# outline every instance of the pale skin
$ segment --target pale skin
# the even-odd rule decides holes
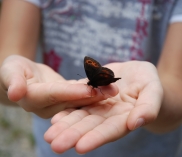
[[[86,80],[66,80],[61,76],[45,65],[36,63],[33,61],[35,57],[35,52],[40,30],[40,10],[35,6],[23,1],[7,0],[4,1],[0,24],[0,61],[1,65],[0,74],[0,101],[5,105],[10,105],[19,106],[29,112],[33,112],[39,116],[44,118],[48,118],[54,116],[52,119],[52,125],[44,136],[45,140],[50,143],[53,150],[57,153],[62,153],[74,146],[78,153],[84,154],[109,142],[114,141],[126,135],[133,130],[142,126],[151,131],[157,133],[162,133],[173,130],[181,124],[182,118],[182,99],[181,95],[182,91],[182,43],[182,22],[170,24],[168,30],[165,42],[157,68],[148,62],[134,61],[122,63],[116,63],[105,65],[114,71],[116,77],[121,77],[122,79],[111,85],[105,87],[101,87],[102,93],[97,89],[94,89],[91,98],[90,93],[92,87],[85,86]]]

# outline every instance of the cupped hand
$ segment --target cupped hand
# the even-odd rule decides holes
[[[75,146],[76,151],[80,154],[84,154],[101,146],[109,142],[114,141],[121,138],[127,134],[131,131],[136,129],[139,127],[152,123],[156,118],[159,112],[161,104],[163,97],[163,91],[157,72],[156,68],[150,63],[146,62],[134,61],[122,63],[115,63],[107,65],[108,68],[112,69],[117,77],[121,77],[123,78],[115,83],[119,89],[119,93],[117,96],[109,98],[106,100],[95,102],[91,104],[88,102],[91,105],[77,109],[68,109],[61,112],[55,115],[52,120],[52,125],[45,134],[44,137],[47,142],[51,144],[53,151],[57,153],[62,153]],[[104,89],[102,89],[103,94],[104,93]]]
[[[61,111],[67,108],[73,107],[75,108],[87,105],[90,103],[92,103],[106,99],[108,97],[115,96],[118,92],[117,86],[109,86],[104,88],[107,94],[105,96],[98,91],[94,90],[90,87],[86,86],[83,80],[78,81],[74,80],[67,81],[60,75],[47,66],[43,64],[39,64],[32,61],[23,57],[16,55],[12,55],[5,60],[2,65],[0,71],[0,84],[1,82],[0,90],[1,94],[0,98],[1,102],[5,103],[9,102],[15,102],[25,110],[29,112],[33,112],[39,116],[43,118],[49,118]]]

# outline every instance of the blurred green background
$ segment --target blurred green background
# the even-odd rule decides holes
[[[12,107],[0,105],[0,157],[35,157],[35,143],[32,132],[32,127],[31,114],[26,112],[22,109],[18,107]]]

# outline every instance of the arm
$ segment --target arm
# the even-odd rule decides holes
[[[40,21],[40,11],[38,8],[31,4],[24,1],[22,1],[5,0],[3,3],[1,12],[0,25],[0,66],[6,57],[15,54],[23,56],[28,58],[32,60],[34,59],[37,43],[39,35]],[[8,104],[15,105],[15,103],[10,102],[7,98],[6,94],[2,88],[0,88],[0,92],[3,94],[0,94],[0,99],[3,104]]]
[[[180,125],[182,121],[182,30],[182,23],[174,23],[169,26],[168,31],[162,53],[157,67],[160,79],[163,86],[164,92],[164,96],[163,101],[158,117],[155,122],[148,126],[148,129],[155,132],[165,132],[174,129]]]
[[[2,62],[6,57],[10,55],[15,54],[21,55],[33,60],[35,55],[36,48],[39,35],[40,23],[40,9],[35,6],[27,2],[23,1],[4,0],[3,3],[1,12],[0,27],[0,64],[2,64]]]

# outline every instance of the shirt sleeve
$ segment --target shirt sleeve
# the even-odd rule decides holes
[[[39,7],[41,6],[40,0],[24,0],[31,3]]]
[[[169,23],[182,22],[182,0],[176,0],[175,4],[172,11],[171,16],[169,20]]]

